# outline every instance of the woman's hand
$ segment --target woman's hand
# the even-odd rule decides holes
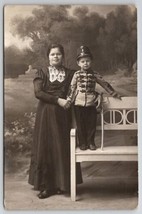
[[[58,102],[59,106],[64,107],[62,108],[66,109],[70,107],[69,105],[69,102],[67,100],[60,98],[58,98],[57,104]]]

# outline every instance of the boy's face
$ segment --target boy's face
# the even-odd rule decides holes
[[[84,57],[80,58],[77,62],[78,66],[82,69],[84,70],[88,70],[91,66],[91,63],[92,61],[90,57]]]

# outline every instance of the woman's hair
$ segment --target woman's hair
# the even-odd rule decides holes
[[[64,57],[64,49],[62,45],[60,44],[52,44],[48,47],[47,56],[48,58],[51,50],[51,49],[58,48],[60,51],[63,57]]]

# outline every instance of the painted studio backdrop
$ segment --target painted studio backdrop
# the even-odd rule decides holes
[[[34,95],[33,80],[36,69],[39,65],[45,65],[47,62],[47,48],[50,43],[59,43],[63,45],[65,50],[65,66],[75,70],[79,69],[76,63],[76,54],[77,48],[83,44],[89,47],[94,57],[93,64],[94,70],[98,72],[123,96],[137,96],[137,8],[133,5],[35,5],[7,5],[4,9],[4,149],[4,156],[5,162],[4,166],[5,196],[5,207],[8,209],[60,209],[71,209],[72,205],[68,197],[65,201],[61,198],[62,207],[57,203],[52,202],[41,207],[37,198],[34,203],[32,196],[33,193],[27,181],[28,177],[32,138],[37,104],[37,100]],[[125,209],[126,203],[129,209],[137,207],[137,163],[123,162],[99,162],[95,163],[82,163],[82,171],[84,181],[91,178],[96,179],[114,180],[119,177],[121,185],[120,189],[112,196],[110,205],[108,196],[103,208],[105,209],[109,208],[114,209]],[[136,131],[119,131],[117,132],[107,132],[106,136],[106,144],[137,145]],[[85,206],[81,200],[78,204],[74,204],[74,208],[79,209],[93,208],[102,209],[101,203],[96,205],[92,200],[96,200],[97,195],[91,195]],[[108,191],[113,192],[113,190],[103,188],[100,183],[97,188],[98,192],[99,186],[104,189],[102,200],[104,199]],[[130,179],[132,183],[126,185],[124,181]],[[98,90],[107,96],[105,91],[98,87]],[[114,198],[120,200],[120,203],[113,203]],[[95,193],[89,191],[83,194],[97,194],[95,189]],[[98,141],[96,146],[100,147],[100,141]],[[131,200],[127,204],[127,197]],[[90,187],[85,187],[87,191]],[[17,201],[22,201],[22,205]],[[22,200],[19,197],[23,197]]]

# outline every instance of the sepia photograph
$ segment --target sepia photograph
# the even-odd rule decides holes
[[[133,4],[81,4],[70,4],[66,5],[60,4],[28,4],[8,4],[3,7],[4,28],[3,32],[4,44],[3,52],[4,58],[4,72],[3,76],[4,90],[4,119],[3,124],[4,128],[3,151],[4,160],[3,171],[4,188],[3,201],[5,210],[88,210],[132,210],[137,208],[139,199],[138,166],[138,120],[137,111],[138,107],[137,90],[137,7]]]

